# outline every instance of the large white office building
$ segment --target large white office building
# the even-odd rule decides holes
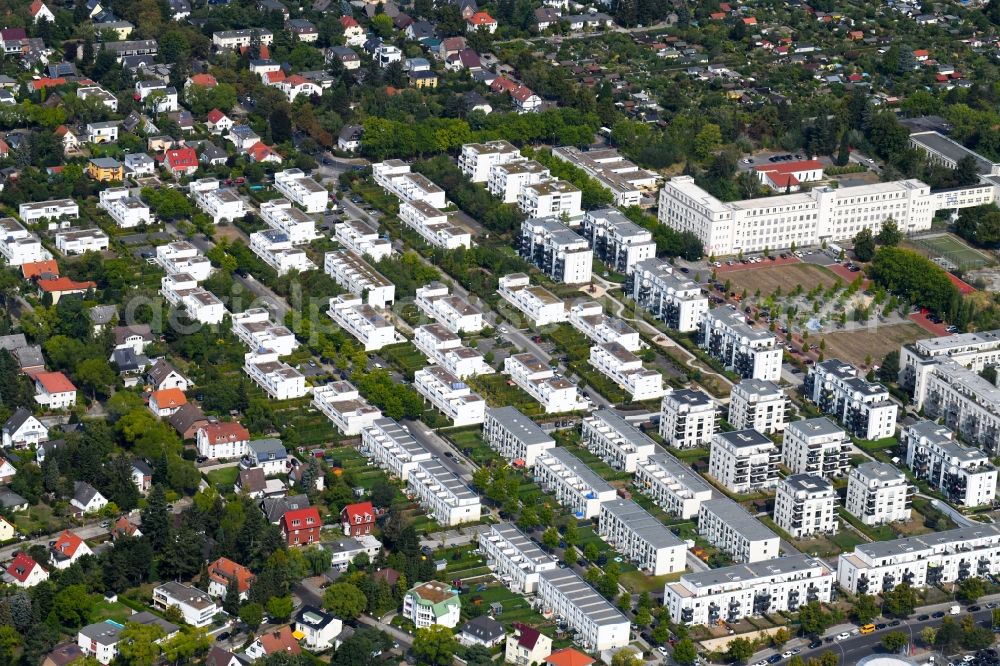
[[[636,224],[614,207],[586,212],[581,223],[580,233],[592,247],[595,257],[609,266],[612,270],[625,275],[631,274],[637,263],[656,257],[656,246],[650,231]]]
[[[465,332],[478,332],[484,327],[483,312],[458,295],[449,295],[449,287],[438,282],[432,282],[417,289],[415,293],[415,302],[419,310],[453,333],[457,334]]]
[[[822,477],[810,474],[792,474],[781,481],[778,486],[775,499],[774,518],[776,524],[796,539],[808,538],[820,534],[835,534],[839,528],[836,509],[837,503],[837,494],[831,483]]]
[[[299,344],[291,330],[285,326],[271,322],[269,310],[263,308],[252,308],[240,313],[234,313],[231,318],[233,333],[252,350],[267,349],[275,352],[280,356],[287,356],[297,349]]]
[[[572,511],[577,518],[585,520],[598,517],[602,503],[617,498],[616,490],[580,460],[562,447],[553,447],[539,453],[532,468],[534,478],[544,491],[553,493],[557,502]]]
[[[299,169],[287,169],[274,174],[274,185],[276,189],[289,199],[300,206],[308,213],[318,213],[326,210],[329,200],[329,192],[313,179],[307,176]]]
[[[462,345],[460,337],[440,324],[434,323],[415,328],[413,342],[417,349],[426,355],[430,362],[438,364],[460,379],[486,374],[491,374],[496,371],[486,362],[484,357],[479,351]]]
[[[308,243],[320,237],[315,228],[315,221],[312,217],[293,205],[288,199],[280,198],[260,203],[260,211],[261,217],[271,228],[279,230],[287,235],[292,244],[297,245]]]
[[[639,460],[635,470],[634,485],[658,506],[672,516],[687,520],[698,516],[701,503],[712,498],[713,490],[709,484],[689,466],[684,464],[673,456],[660,449],[647,457]]]
[[[858,376],[857,370],[851,365],[837,359],[829,359],[811,367],[802,386],[802,393],[811,400],[825,413],[835,416],[851,434],[862,439],[874,440],[894,436],[898,406],[891,400],[887,389],[880,384],[870,382]]]
[[[487,190],[506,204],[516,204],[523,190],[527,186],[551,180],[551,174],[549,169],[535,160],[523,160],[494,165],[490,170],[487,183]]]
[[[667,584],[664,593],[664,605],[672,618],[686,625],[717,625],[720,621],[735,623],[743,618],[786,611],[792,612],[813,601],[824,603],[831,601],[835,577],[831,568],[820,559],[799,554],[747,564],[741,564],[702,572],[686,574],[677,582]]]
[[[365,351],[376,351],[389,344],[403,341],[398,336],[393,326],[382,314],[370,305],[363,304],[360,297],[348,295],[340,295],[330,299],[329,316],[343,329],[361,342]]]
[[[416,498],[432,520],[437,521],[440,525],[449,527],[468,522],[480,521],[481,514],[481,505],[479,496],[456,475],[435,459],[418,461],[407,474],[407,492]]]
[[[375,308],[384,308],[393,303],[395,295],[395,285],[379,273],[369,264],[358,255],[348,250],[337,250],[325,253],[324,264],[324,271],[329,275],[343,288],[358,296],[364,296],[366,303]]]
[[[790,402],[788,397],[776,382],[750,378],[744,379],[731,389],[728,417],[728,421],[736,430],[753,429],[766,434],[774,434],[785,429]]]
[[[1000,330],[994,330],[974,333],[963,333],[920,340],[900,347],[900,370],[898,378],[900,385],[911,391],[915,405],[920,409],[925,399],[928,379],[938,362],[950,359],[976,373],[981,372],[985,367],[1000,365]]]
[[[600,303],[592,301],[586,301],[574,304],[569,311],[568,320],[571,325],[591,340],[598,344],[604,344],[613,342],[632,352],[638,351],[642,345],[639,333],[623,321],[603,314],[603,308]]]
[[[672,328],[682,332],[691,332],[699,330],[709,310],[708,299],[699,285],[674,273],[673,266],[667,261],[654,257],[636,262],[624,285],[626,295],[634,299],[637,305],[646,310]]]
[[[563,301],[541,286],[531,285],[529,277],[521,272],[502,276],[499,280],[499,295],[528,317],[534,326],[538,327],[567,320],[567,310]]]
[[[528,218],[558,218],[566,217],[573,219],[579,218],[583,212],[581,208],[582,194],[581,190],[568,182],[556,179],[552,179],[530,184],[523,186],[518,197],[517,205]]]
[[[663,376],[659,371],[644,368],[640,358],[617,342],[610,342],[590,347],[589,363],[629,393],[631,400],[636,402],[661,398],[666,392],[663,383]]]
[[[981,450],[959,444],[950,428],[928,420],[924,420],[902,428],[900,443],[906,450],[906,463],[916,478],[927,481],[929,485],[944,494],[948,501],[961,506],[972,507],[992,504],[996,496],[998,471],[991,463],[988,455]]]
[[[451,215],[422,200],[402,201],[399,208],[399,219],[419,235],[432,246],[449,250],[461,247],[468,248],[472,246],[471,233],[463,227],[453,222]]]
[[[908,521],[911,516],[911,499],[913,490],[904,474],[890,464],[881,462],[865,462],[850,471],[845,506],[846,510],[867,525],[874,526],[899,521]]]
[[[725,497],[714,499],[707,499],[701,502],[698,514],[698,531],[700,536],[732,557],[734,561],[745,563],[764,561],[778,557],[780,550],[780,538],[773,532],[736,502]]]
[[[633,501],[624,499],[615,499],[601,504],[598,519],[598,534],[616,550],[649,575],[657,576],[683,571],[685,567],[687,547],[684,541],[678,537],[668,528]]]
[[[547,434],[535,423],[516,408],[511,406],[487,408],[482,432],[483,440],[502,457],[516,467],[529,469],[533,467],[538,456],[545,451],[555,447],[555,440]]]
[[[610,409],[599,409],[582,420],[582,443],[593,453],[602,459],[615,469],[631,473],[635,472],[639,461],[646,459],[655,452],[656,446],[655,442],[626,420]]]
[[[314,387],[312,405],[329,419],[334,426],[343,434],[349,436],[358,435],[366,428],[382,417],[381,411],[367,402],[359,393],[357,389],[348,381],[335,381],[322,386]]]
[[[559,568],[540,572],[537,595],[543,612],[565,621],[575,634],[574,638],[584,649],[593,651],[614,650],[628,645],[630,638],[630,623],[627,617],[590,586],[574,571],[568,568]]]
[[[747,493],[772,488],[778,483],[778,467],[780,460],[780,452],[775,444],[763,434],[752,429],[731,432],[717,433],[713,436],[710,452],[709,473],[724,486],[737,493]]]
[[[472,143],[463,145],[458,160],[458,166],[467,177],[473,182],[483,183],[488,181],[491,168],[496,165],[524,160],[517,148],[509,142],[502,140],[496,140],[483,143]]]
[[[537,589],[541,572],[558,569],[558,561],[546,553],[512,523],[506,522],[492,525],[488,531],[479,535],[479,549],[493,573],[514,594],[533,594]]]
[[[348,250],[359,256],[366,256],[376,262],[388,257],[392,254],[392,246],[390,240],[379,235],[377,231],[370,228],[363,221],[351,219],[335,224],[335,239]]]
[[[810,474],[830,478],[846,475],[850,467],[849,461],[852,445],[849,435],[826,416],[796,421],[789,424],[785,431],[782,444],[782,463],[794,474]]]
[[[692,448],[709,444],[721,425],[719,421],[719,405],[701,389],[668,389],[661,402],[659,432],[667,445],[681,449]]]
[[[285,400],[304,397],[309,391],[305,383],[305,377],[297,370],[291,366],[279,360],[278,354],[270,350],[262,350],[245,353],[244,372],[274,400]]]
[[[437,409],[453,421],[454,427],[483,423],[485,417],[486,405],[485,401],[481,396],[474,392],[459,378],[440,366],[432,365],[414,372],[413,387]]]
[[[359,452],[373,461],[378,466],[396,478],[407,479],[410,471],[416,468],[418,463],[431,460],[432,454],[417,442],[404,427],[391,418],[383,417],[374,421],[371,425],[363,430]]]
[[[583,151],[573,146],[555,147],[552,151],[553,157],[569,163],[580,169],[613,194],[614,205],[622,207],[640,206],[643,194],[651,194],[655,192],[655,188],[660,179],[655,173],[640,168],[635,164],[621,156],[617,150],[612,148],[598,149]]]
[[[576,385],[558,374],[547,364],[529,352],[509,356],[504,359],[504,373],[510,376],[512,381],[542,405],[547,413],[556,413],[582,410],[589,406],[589,401],[581,396]]]
[[[706,313],[702,321],[700,346],[728,369],[736,373],[743,378],[751,378],[775,382],[780,381],[782,358],[782,349],[775,334],[763,329],[757,329],[748,324],[743,314],[726,306],[721,306]]]
[[[526,219],[522,224],[518,248],[519,254],[537,267],[555,282],[570,284],[585,284],[590,282],[592,273],[593,253],[586,240],[556,219],[550,218]]]
[[[945,358],[934,362],[925,380],[923,399],[918,405],[929,418],[940,419],[965,441],[992,452],[997,452],[1000,447],[1000,389],[977,372],[962,365],[952,358]]]

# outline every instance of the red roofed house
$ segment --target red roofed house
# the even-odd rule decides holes
[[[466,32],[480,31],[492,34],[496,31],[497,25],[497,21],[486,12],[478,12],[467,18]]]
[[[210,132],[214,134],[221,134],[229,131],[234,124],[232,120],[219,109],[215,108],[210,111],[207,116],[207,126]]]
[[[282,159],[280,155],[270,147],[259,141],[248,149],[247,154],[254,162],[261,163],[281,163]]]
[[[208,88],[214,88],[219,84],[213,75],[205,73],[200,73],[189,76],[185,84],[185,89],[192,85],[196,85]]]
[[[297,655],[301,653],[301,648],[298,642],[292,634],[292,630],[288,625],[279,629],[265,633],[255,640],[245,651],[246,656],[255,661],[266,656],[281,652],[285,652]]]
[[[115,539],[125,536],[138,538],[143,535],[138,526],[132,523],[124,516],[121,516],[115,523],[112,529],[112,538]]]
[[[56,305],[62,296],[72,294],[86,294],[88,290],[96,288],[96,283],[92,281],[85,281],[79,282],[66,277],[55,277],[57,278],[38,279],[37,284],[39,289],[40,295],[49,294],[52,299],[52,303]]]
[[[56,260],[46,260],[44,261],[23,263],[21,267],[24,279],[29,280],[40,278],[54,278],[59,276],[59,268]]]
[[[54,87],[65,84],[68,81],[63,77],[59,77],[53,78],[46,77],[38,79],[32,80],[32,88],[37,91],[50,87]]]
[[[366,36],[365,32],[354,18],[348,16],[344,16],[339,19],[342,26],[346,44],[349,46],[362,46],[366,40]]]
[[[929,51],[924,49],[919,49],[912,52],[915,59],[919,62],[923,62],[928,60],[929,56]]]
[[[539,664],[551,653],[552,639],[530,626],[520,623],[514,623],[512,626],[513,632],[506,637],[505,663],[522,665]]]
[[[286,76],[285,72],[280,69],[264,72],[262,78],[264,83],[269,86],[273,86],[285,80]]]
[[[823,176],[823,164],[817,160],[802,160],[798,161],[759,166],[754,169],[759,181],[777,192],[790,192],[799,191],[801,183],[821,180]]]
[[[287,511],[282,517],[279,523],[280,528],[288,546],[302,546],[319,542],[320,538],[321,521],[317,507],[308,507],[301,509]]]
[[[224,557],[221,557],[208,565],[207,572],[209,579],[208,594],[220,598],[224,598],[231,582],[235,581],[241,601],[246,599],[254,577],[253,573],[246,567]]]
[[[545,660],[546,666],[588,666],[596,661],[587,655],[572,648],[564,648],[551,653]]]
[[[187,147],[166,150],[164,164],[174,177],[180,177],[192,174],[198,169],[199,163],[197,154],[193,148]]]
[[[180,389],[174,388],[169,388],[151,392],[149,399],[149,409],[157,416],[162,418],[172,415],[182,406],[187,403],[185,395]]]
[[[509,92],[517,88],[518,84],[503,75],[493,80],[490,85],[491,90],[495,93]]]
[[[372,530],[375,525],[376,514],[371,501],[351,504],[344,507],[341,512],[341,522],[344,528],[344,534],[347,536],[357,536],[371,534]]]
[[[314,95],[321,96],[323,91],[320,86],[300,75],[291,75],[276,86],[283,91],[291,103],[300,95],[312,96]]]
[[[72,130],[65,125],[61,125],[55,129],[55,135],[61,139],[63,146],[64,155],[67,155],[79,152],[81,143],[79,136]]]
[[[55,16],[42,0],[34,0],[31,5],[29,10],[34,22],[37,23],[42,20],[46,20],[50,22],[55,22]]]
[[[53,410],[73,407],[76,403],[77,389],[62,372],[39,372],[35,377],[35,388],[36,392],[35,399],[39,404]]]
[[[715,12],[710,14],[710,20],[723,20],[727,17],[725,12]]]
[[[743,24],[749,26],[757,25],[757,19],[754,17],[746,17],[742,19]]]
[[[48,579],[49,575],[47,571],[26,553],[22,552],[18,552],[11,563],[6,570],[3,579],[6,582],[22,588],[30,588]]]
[[[64,530],[57,539],[50,547],[50,561],[53,566],[58,569],[67,569],[81,557],[92,554],[91,550],[81,538],[70,530]]]
[[[531,112],[537,109],[541,105],[542,101],[540,97],[534,93],[531,89],[523,85],[521,85],[510,91],[510,95],[514,101],[519,113]]]
[[[199,455],[213,459],[228,458],[238,458],[246,454],[250,435],[249,431],[238,422],[218,422],[207,424],[197,430],[196,437],[196,443]]]

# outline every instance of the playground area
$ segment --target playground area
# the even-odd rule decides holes
[[[979,269],[995,263],[994,259],[986,253],[971,247],[952,234],[937,234],[909,239],[909,242],[917,249],[947,270],[955,270],[966,271]]]

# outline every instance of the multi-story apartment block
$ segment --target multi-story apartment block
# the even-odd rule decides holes
[[[52,256],[42,245],[38,237],[31,233],[13,218],[0,218],[0,254],[10,266],[19,267],[27,263],[52,260]]]
[[[73,199],[55,199],[46,201],[19,204],[18,214],[22,221],[32,224],[44,219],[49,220],[75,219],[79,217],[79,206]]]
[[[312,405],[326,416],[337,429],[345,435],[352,436],[359,434],[366,428],[370,427],[375,421],[382,418],[381,411],[367,402],[359,393],[357,389],[348,381],[335,381],[322,386],[314,387],[312,391],[313,395]]]
[[[489,531],[479,534],[479,549],[493,573],[515,594],[532,594],[536,591],[541,572],[554,570],[558,568],[557,560],[543,551],[539,546],[525,535],[512,523],[506,522],[492,525]]]
[[[297,349],[299,344],[291,330],[285,326],[273,323],[270,319],[270,312],[264,308],[252,308],[240,313],[234,313],[231,318],[233,333],[252,350],[267,349],[275,352],[280,356],[287,356]]]
[[[707,312],[703,319],[700,335],[700,346],[728,369],[734,371],[743,378],[752,378],[776,382],[780,380],[782,357],[782,350],[775,334],[763,329],[756,329],[746,323],[744,315],[726,306],[722,306]]]
[[[131,194],[129,189],[124,187],[104,189],[100,193],[98,207],[105,209],[119,227],[124,229],[133,228],[143,224],[152,224],[154,220],[150,207],[138,197]]]
[[[307,176],[299,169],[292,168],[274,174],[274,185],[276,189],[293,202],[299,205],[308,213],[319,213],[325,211],[329,202],[329,192],[313,179]]]
[[[554,218],[558,219],[565,216],[571,219],[578,218],[582,215],[581,203],[582,197],[582,191],[568,182],[556,179],[552,179],[531,184],[524,185],[518,197],[517,205],[528,218]]]
[[[559,447],[553,447],[539,453],[532,468],[535,481],[547,492],[554,493],[557,502],[572,511],[577,518],[584,520],[598,517],[602,503],[617,498],[616,490],[566,449]]]
[[[449,295],[449,288],[438,282],[432,282],[416,290],[415,297],[415,302],[419,310],[453,333],[472,332],[480,331],[484,327],[482,311],[457,295]]]
[[[862,439],[879,439],[894,436],[898,406],[890,400],[888,390],[880,384],[870,382],[860,377],[854,367],[837,359],[829,359],[811,367],[802,387],[802,392],[824,412],[836,416],[851,434]]]
[[[850,469],[849,460],[852,444],[846,432],[826,417],[821,417],[797,421],[789,424],[784,433],[782,449],[782,462],[794,474],[808,474],[831,478],[846,475]]]
[[[826,603],[832,600],[834,577],[832,570],[820,559],[800,554],[684,575],[678,582],[665,584],[664,605],[672,617],[686,625],[715,625],[721,621],[734,623],[745,617],[788,611],[792,612],[812,601]]]
[[[361,342],[365,351],[376,351],[389,344],[400,341],[392,324],[381,314],[370,305],[363,304],[360,297],[347,295],[340,295],[330,299],[329,316],[342,328]]]
[[[656,576],[683,571],[685,567],[687,548],[686,544],[661,522],[652,516],[632,500],[617,499],[601,503],[598,519],[598,534],[614,548],[641,569],[651,575]]]
[[[280,361],[277,353],[269,350],[258,351],[245,354],[244,370],[248,376],[264,390],[274,400],[285,400],[303,397],[310,391],[306,386],[304,375],[288,364]]]
[[[640,358],[617,342],[609,342],[590,347],[589,363],[629,393],[633,402],[652,400],[662,397],[666,391],[663,385],[663,377],[660,372],[644,368]]]
[[[437,208],[445,208],[447,205],[445,191],[421,174],[411,172],[409,165],[402,161],[393,159],[372,165],[374,181],[386,190],[404,201],[424,201]]]
[[[866,462],[853,469],[849,476],[845,506],[846,510],[867,525],[879,525],[899,521],[908,521],[911,516],[911,498],[913,490],[904,474],[888,463],[876,462]]]
[[[471,248],[471,233],[465,228],[453,222],[451,215],[422,200],[402,201],[399,208],[399,219],[418,234],[432,246],[444,249],[456,249],[460,247]]]
[[[601,458],[615,469],[631,473],[635,472],[638,463],[653,454],[657,448],[655,442],[616,413],[609,409],[599,409],[582,420],[582,443],[593,453]]]
[[[222,610],[213,599],[206,593],[196,588],[176,582],[168,581],[153,589],[152,598],[152,604],[154,608],[164,611],[171,607],[175,607],[180,611],[184,622],[195,627],[204,627],[210,624],[215,615]]]
[[[264,45],[269,45],[273,43],[274,36],[272,31],[262,28],[248,28],[246,29],[220,31],[213,33],[213,45],[219,49],[236,49],[240,47],[249,46],[255,42]]]
[[[641,169],[635,164],[621,156],[618,151],[613,148],[582,151],[572,145],[552,149],[552,155],[581,169],[614,195],[614,205],[622,207],[640,206],[643,193],[653,194],[660,179],[655,173]]]
[[[656,246],[650,231],[634,223],[618,210],[613,208],[586,212],[581,223],[581,234],[593,248],[594,256],[605,263],[616,272],[629,275],[638,263],[656,257]]]
[[[304,251],[294,246],[287,234],[281,230],[272,228],[252,233],[250,237],[250,249],[262,260],[277,272],[278,276],[282,276],[292,271],[303,272],[315,269],[316,265],[312,262]]]
[[[651,257],[636,262],[628,276],[624,286],[626,295],[634,299],[637,305],[646,310],[672,328],[682,332],[698,331],[709,308],[708,299],[699,285],[681,276],[675,274],[672,266],[667,261]]]
[[[56,233],[55,238],[56,249],[64,255],[71,255],[82,254],[89,251],[98,252],[108,249],[109,245],[109,237],[100,229],[93,228],[91,229],[67,230]]]
[[[961,365],[954,359],[946,358],[934,362],[931,373],[926,377],[923,402],[918,405],[928,417],[943,420],[945,425],[953,429],[966,441],[991,452],[1000,451],[1000,389],[977,372]]]
[[[431,460],[431,453],[413,439],[408,430],[392,419],[384,417],[374,421],[371,426],[363,430],[359,452],[372,460],[381,468],[397,478],[406,479],[412,469],[416,468],[417,463]]]
[[[545,451],[555,447],[555,440],[547,434],[530,419],[513,406],[506,406],[497,408],[487,408],[482,432],[483,440],[500,455],[516,467],[529,469],[533,467],[538,456]]]
[[[838,563],[837,582],[852,594],[877,594],[905,583],[914,588],[944,585],[961,581],[970,577],[991,577],[1000,572],[1000,526],[978,523],[971,526],[925,535],[858,545],[853,552],[841,554]]]
[[[593,301],[588,301],[575,304],[569,311],[569,321],[573,327],[598,344],[609,343],[613,342],[632,352],[638,351],[642,345],[638,331],[627,325],[624,321],[604,315],[601,304]]]
[[[476,350],[463,346],[460,337],[440,324],[428,324],[415,329],[413,342],[417,349],[426,355],[430,362],[439,364],[460,379],[483,374],[492,374],[494,370],[485,360],[482,354]]]
[[[438,461],[432,459],[417,462],[407,474],[407,492],[416,498],[432,520],[436,521],[441,525],[449,527],[463,523],[480,521],[481,505],[479,496],[451,471],[446,468]]]
[[[392,254],[391,241],[387,238],[379,236],[378,232],[373,230],[360,220],[346,220],[335,225],[335,239],[348,250],[359,256],[366,256],[376,262],[388,257]]]
[[[544,288],[536,285],[531,285],[528,276],[522,273],[515,273],[503,276],[499,280],[499,295],[527,316],[532,322],[534,326],[539,327],[567,320],[567,311],[563,301]]]
[[[574,571],[568,568],[541,571],[539,576],[538,595],[543,611],[549,611],[554,617],[564,620],[577,636],[577,641],[584,649],[596,651],[613,650],[626,646],[630,639],[630,624],[628,618],[589,585]]]
[[[837,503],[837,495],[831,483],[822,477],[809,474],[794,474],[780,481],[776,494],[774,513],[775,523],[794,538],[799,539],[807,538],[819,534],[832,534],[837,532],[839,528],[836,509]]]
[[[460,623],[461,609],[461,596],[448,585],[435,581],[425,583],[419,583],[405,594],[403,603],[402,616],[413,622],[416,628],[422,629],[438,625],[450,628],[456,627]]]
[[[495,165],[519,161],[524,159],[516,147],[507,141],[501,140],[497,140],[484,143],[472,143],[463,145],[458,161],[458,166],[467,177],[473,182],[487,182],[490,170]]]
[[[328,274],[341,286],[357,296],[364,296],[367,304],[374,308],[384,308],[393,303],[395,294],[395,285],[379,273],[358,255],[348,250],[339,250],[325,253],[324,264],[324,271]]]
[[[186,241],[176,241],[165,245],[158,246],[153,261],[162,267],[168,275],[185,274],[197,282],[205,281],[213,271],[210,260],[200,254],[199,250],[192,244]]]
[[[719,428],[719,405],[701,389],[671,389],[666,392],[661,403],[659,426],[659,433],[667,445],[675,448],[684,449],[707,445]]]
[[[775,382],[750,378],[744,379],[732,388],[727,421],[737,430],[753,429],[766,434],[771,434],[783,431],[785,427],[790,403],[787,395]]]
[[[726,552],[737,562],[750,563],[769,560],[778,557],[780,549],[780,538],[735,501],[725,497],[714,499],[707,499],[701,502],[698,513],[698,533],[711,544]]]
[[[309,215],[293,205],[288,199],[278,198],[260,204],[261,219],[272,228],[281,231],[287,235],[292,244],[297,245],[311,242],[319,237],[315,227],[315,220]]]
[[[557,283],[582,284],[590,283],[593,259],[593,253],[586,240],[555,219],[535,219],[525,220],[522,224],[518,250],[521,256],[532,263]]]
[[[780,461],[780,452],[774,443],[764,435],[754,430],[743,430],[734,432],[716,433],[713,437],[710,452],[709,473],[724,486],[737,493],[746,493],[774,487],[778,481],[778,465]]]
[[[974,333],[962,333],[946,336],[920,340],[900,348],[900,370],[898,378],[900,385],[912,391],[914,404],[920,409],[925,399],[928,378],[939,361],[950,359],[976,373],[981,372],[985,367],[1000,365],[1000,330],[994,330]]]
[[[442,413],[453,421],[455,427],[483,423],[485,417],[486,405],[485,400],[471,389],[455,375],[440,366],[433,365],[414,372],[413,387]]]
[[[549,365],[529,352],[510,356],[504,359],[504,373],[510,376],[511,380],[542,405],[547,413],[556,413],[574,411],[585,409],[589,404],[589,400],[582,397],[576,385],[555,373]]]
[[[226,314],[225,306],[215,295],[198,286],[196,280],[191,276],[185,273],[177,273],[161,278],[161,294],[168,303],[179,310],[183,310],[188,318],[203,324],[217,324],[221,322]]]
[[[662,509],[670,515],[684,519],[692,519],[698,515],[701,503],[712,498],[713,492],[712,487],[688,466],[661,449],[645,458],[638,460],[635,471],[634,486],[641,492],[649,497]]]
[[[190,190],[199,208],[213,219],[213,223],[232,222],[243,217],[247,211],[244,201],[234,190],[222,187],[218,179],[206,178],[191,183]]]
[[[551,180],[551,174],[548,168],[534,160],[524,160],[495,165],[490,169],[487,184],[488,191],[505,203],[512,204],[517,203],[523,189],[527,186]]]
[[[963,506],[972,507],[992,504],[996,496],[998,471],[991,463],[988,455],[981,450],[965,446],[957,442],[952,431],[945,426],[924,420],[903,428],[899,443],[906,448],[906,464],[918,479],[926,480],[932,487],[943,493],[950,502]]]

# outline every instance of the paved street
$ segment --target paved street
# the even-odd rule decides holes
[[[477,467],[454,447],[434,432],[421,421],[405,420],[401,423],[408,428],[410,433],[418,443],[431,452],[444,467],[458,476],[468,484],[472,481],[472,472]]]

